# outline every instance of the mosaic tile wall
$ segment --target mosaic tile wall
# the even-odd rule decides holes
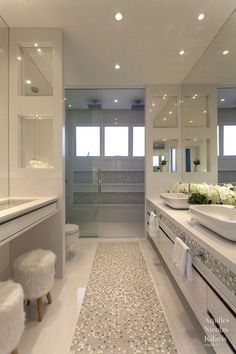
[[[98,354],[172,354],[177,353],[175,345],[157,295],[147,269],[146,264],[137,242],[100,242],[98,246],[84,299],[75,332],[70,352],[70,354],[87,354],[91,353]]]
[[[120,205],[124,204],[143,205],[144,203],[144,193],[142,192],[99,192],[101,193],[93,192],[74,192],[73,195],[73,204],[76,205],[88,205],[86,204],[95,205]]]
[[[144,171],[101,171],[101,180],[103,184],[143,184],[144,182]],[[96,183],[97,173],[97,171],[73,171],[73,184],[87,184]]]
[[[236,274],[229,269],[217,259],[208,251],[205,249],[197,242],[192,238],[169,218],[163,214],[158,210],[156,210],[157,214],[163,223],[173,232],[175,236],[181,238],[188,246],[191,250],[192,254],[198,257],[198,258],[224,285],[226,287],[236,296]],[[148,208],[152,210],[153,208],[152,204],[149,201],[147,204]]]

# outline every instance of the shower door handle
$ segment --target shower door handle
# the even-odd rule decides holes
[[[98,192],[101,192],[101,186],[102,188],[101,184],[102,180],[101,182],[101,169],[98,169],[97,174],[97,180]]]

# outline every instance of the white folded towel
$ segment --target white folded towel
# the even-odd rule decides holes
[[[175,240],[175,242],[173,254],[173,262],[178,271],[184,280],[191,280],[192,278],[192,256],[189,248],[181,239],[177,237]]]
[[[159,224],[158,219],[155,213],[153,212],[150,213],[149,222],[148,232],[151,238],[152,237],[157,237],[159,229]]]

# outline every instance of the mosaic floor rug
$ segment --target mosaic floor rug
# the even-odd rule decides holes
[[[177,353],[172,337],[152,281],[148,272],[144,258],[137,242],[99,242],[88,284],[75,332],[70,352],[70,354],[75,354],[79,353],[86,354],[154,354],[161,353],[170,354]]]

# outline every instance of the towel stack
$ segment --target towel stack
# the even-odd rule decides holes
[[[150,214],[149,223],[148,232],[151,238],[153,237],[157,237],[158,236],[159,226],[158,218],[156,214],[152,212]]]
[[[192,256],[189,248],[181,239],[177,237],[175,240],[174,250],[173,255],[173,262],[177,270],[181,276],[183,280],[191,280],[192,278]]]

